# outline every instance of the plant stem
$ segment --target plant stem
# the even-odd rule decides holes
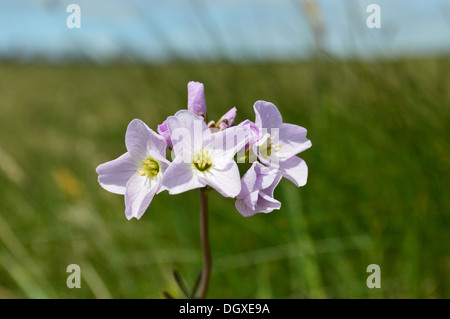
[[[210,246],[209,242],[208,221],[208,203],[207,192],[206,188],[200,188],[200,223],[201,237],[203,256],[203,267],[201,275],[200,284],[200,289],[199,298],[203,299],[206,297],[211,269],[212,261]]]

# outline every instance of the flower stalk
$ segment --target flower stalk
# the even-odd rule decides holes
[[[207,187],[200,188],[200,224],[201,238],[203,257],[203,267],[201,275],[200,284],[200,290],[198,298],[203,299],[206,297],[209,281],[211,270],[212,263],[212,259],[210,245],[209,241],[208,220],[208,191]]]
[[[178,272],[174,271],[174,278],[186,298],[206,298],[211,273],[212,261],[208,227],[208,192],[213,189],[223,196],[235,199],[235,207],[242,216],[247,217],[260,213],[268,213],[280,209],[281,203],[274,198],[274,190],[284,176],[299,187],[306,184],[308,173],[307,164],[296,155],[311,147],[311,142],[306,136],[307,130],[300,126],[283,122],[281,114],[274,104],[264,101],[256,101],[253,107],[255,114],[255,121],[246,120],[233,127],[237,112],[235,106],[222,116],[218,122],[207,120],[206,104],[203,83],[190,81],[188,85],[188,109],[179,111],[174,115],[168,117],[157,129],[159,135],[139,119],[132,120],[128,126],[125,136],[126,153],[111,161],[99,165],[96,169],[99,183],[105,190],[125,196],[125,216],[129,219],[142,217],[156,194],[166,190],[173,195],[196,189],[200,190],[200,226],[203,263],[202,271],[197,277],[193,288],[189,291]],[[237,163],[246,163],[251,166],[242,177],[235,159],[237,153]],[[167,149],[172,150],[172,163],[167,159],[166,154]],[[162,292],[168,298],[173,298],[168,292]]]

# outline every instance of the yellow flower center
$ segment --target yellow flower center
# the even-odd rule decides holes
[[[155,177],[158,175],[160,168],[158,161],[154,160],[154,159],[150,157],[142,161],[143,165],[142,167],[137,170],[137,173],[141,176],[151,177]]]
[[[195,168],[202,172],[206,171],[212,167],[212,162],[211,157],[207,149],[201,148],[199,153],[196,153],[193,157],[193,158],[192,162]]]

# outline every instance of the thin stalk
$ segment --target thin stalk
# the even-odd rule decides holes
[[[200,188],[200,223],[201,237],[203,256],[203,267],[201,275],[200,283],[200,287],[199,298],[203,300],[206,296],[211,270],[212,260],[209,240],[208,223],[208,207],[207,188]]]

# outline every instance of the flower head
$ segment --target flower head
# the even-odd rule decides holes
[[[254,105],[256,117],[255,124],[263,134],[257,143],[253,145],[252,150],[257,155],[259,160],[270,168],[281,171],[282,175],[292,181],[295,185],[302,186],[306,184],[308,170],[305,162],[295,155],[311,147],[311,141],[306,138],[307,130],[300,126],[291,124],[283,123],[280,112],[274,104],[263,101],[257,101]]]
[[[280,209],[281,203],[272,197],[275,188],[278,184],[282,177],[280,173],[270,169],[258,162],[254,162],[248,171],[246,172],[241,181],[241,191],[238,195],[235,204],[237,210],[245,217],[252,216],[257,213],[269,213],[276,209]]]
[[[168,190],[170,194],[176,194],[193,189],[204,187],[208,185],[215,189],[225,197],[234,197],[239,194],[241,187],[239,171],[236,163],[233,158],[237,151],[245,145],[247,132],[244,128],[233,127],[213,134],[208,127],[206,123],[190,112],[182,110],[167,119],[168,128],[173,142],[173,149],[176,157],[165,173],[162,183]]]
[[[125,138],[127,152],[118,158],[100,165],[95,169],[99,176],[97,181],[104,189],[113,193],[125,195],[125,214],[128,219],[135,218],[140,219],[150,204],[155,194],[165,190],[161,184],[163,175],[170,163],[166,158],[166,149],[167,145],[165,139],[154,132],[144,123],[141,120],[133,119],[128,126]]]

